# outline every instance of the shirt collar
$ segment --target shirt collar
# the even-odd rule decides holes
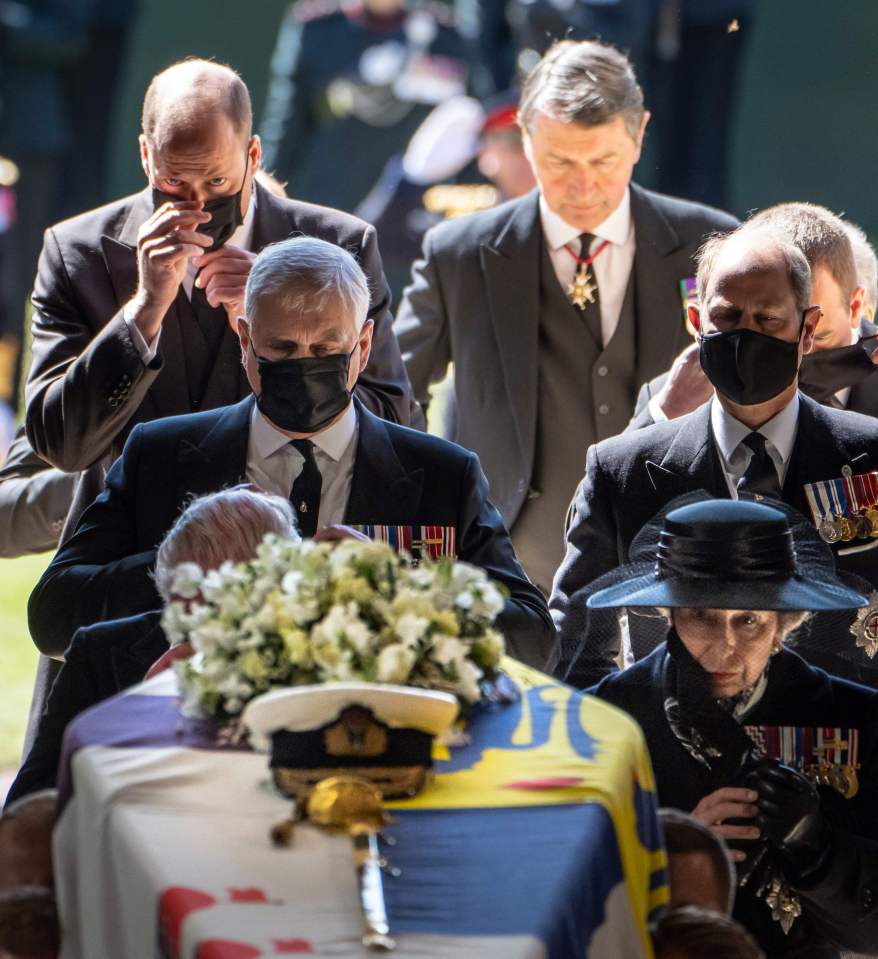
[[[336,462],[340,460],[355,435],[357,426],[357,413],[353,401],[350,401],[342,417],[330,427],[310,437],[315,446]],[[261,414],[254,402],[250,428],[250,439],[256,454],[260,460],[266,460],[279,450],[288,446],[291,441],[289,437],[274,426]]]
[[[235,230],[227,242],[232,245],[249,251],[252,247],[253,227],[257,202],[257,195],[255,187],[255,181],[251,182],[250,201],[242,222]]]
[[[787,406],[757,430],[776,449],[785,465],[790,460],[795,439],[800,402],[797,391]],[[728,413],[715,396],[711,406],[711,425],[713,434],[724,460],[729,463],[743,439],[750,433],[751,429]]]
[[[628,239],[631,229],[630,189],[626,189],[622,199],[616,209],[600,224],[590,232],[595,236],[616,245],[623,245]],[[549,207],[543,195],[540,194],[539,201],[540,217],[544,236],[550,249],[555,251],[577,239],[583,231],[569,224]]]

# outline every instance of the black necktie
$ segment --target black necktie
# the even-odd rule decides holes
[[[781,493],[777,470],[773,461],[767,450],[765,437],[760,433],[751,431],[741,442],[753,452],[745,471],[736,484],[738,491],[781,499]]]
[[[204,289],[198,287],[193,284],[190,302],[200,329],[207,343],[209,354],[213,358],[217,353],[228,322],[226,311],[222,305],[214,307],[209,304]]]
[[[586,304],[580,311],[587,328],[594,338],[596,343],[599,347],[603,346],[600,309],[600,299],[596,275],[593,264],[586,266],[578,263],[578,270],[584,270],[589,277],[593,288],[593,301]],[[580,235],[580,258],[585,259],[589,257],[591,244],[594,239],[594,234],[584,233]]]
[[[300,533],[305,538],[309,538],[316,534],[322,484],[322,478],[314,457],[314,444],[309,440],[300,439],[291,441],[291,445],[304,457],[304,463],[302,469],[293,484],[290,499],[297,515]]]

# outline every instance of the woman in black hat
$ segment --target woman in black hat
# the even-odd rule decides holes
[[[642,725],[652,758],[660,803],[690,811],[728,841],[737,864],[739,885],[734,913],[771,957],[837,957],[837,947],[867,951],[878,948],[878,842],[878,779],[874,765],[878,734],[878,692],[828,675],[782,645],[808,611],[863,608],[867,600],[837,579],[831,554],[804,522],[792,524],[784,511],[755,502],[705,499],[670,511],[651,534],[653,562],[624,568],[599,581],[588,601],[589,608],[658,608],[672,623],[666,640],[654,652],[625,671],[607,677],[590,692],[628,711]]]

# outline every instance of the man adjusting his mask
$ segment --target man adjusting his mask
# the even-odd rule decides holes
[[[700,489],[716,497],[772,497],[784,500],[821,527],[826,517],[812,508],[826,491],[847,475],[865,476],[878,469],[878,431],[872,418],[821,405],[798,391],[798,368],[812,348],[821,309],[813,304],[811,272],[804,254],[780,234],[764,226],[746,224],[730,234],[709,241],[700,253],[697,280],[698,305],[689,307],[689,320],[698,333],[701,360],[714,395],[692,413],[602,441],[589,449],[585,474],[572,503],[565,559],[557,574],[550,603],[559,635],[552,659],[553,672],[578,686],[588,686],[616,667],[620,634],[598,615],[587,616],[583,586],[628,558],[628,551],[636,532],[675,496]],[[834,546],[840,568],[856,572],[878,586],[878,538],[839,540]],[[637,659],[654,648],[655,636],[646,638],[629,617],[630,639],[624,655]],[[868,504],[834,501],[826,507],[839,520]]]
[[[323,527],[345,524],[418,556],[453,556],[484,569],[509,592],[500,623],[511,654],[531,663],[544,663],[553,632],[545,599],[523,574],[497,510],[487,499],[487,482],[474,454],[442,439],[389,423],[368,411],[354,390],[370,358],[373,336],[367,278],[353,256],[333,243],[301,236],[268,246],[256,259],[249,274],[238,328],[240,356],[252,394],[235,405],[135,426],[121,456],[108,473],[106,489],[83,515],[70,541],[62,546],[31,598],[31,616],[46,622],[63,607],[78,626],[95,623],[115,597],[124,596],[128,615],[158,607],[159,600],[151,574],[158,544],[189,498],[244,482],[291,500],[302,536],[310,537]]]

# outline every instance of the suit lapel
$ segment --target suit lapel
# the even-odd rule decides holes
[[[249,427],[254,401],[251,395],[238,403],[218,410],[213,426],[197,445],[185,441],[181,443],[178,452],[176,476],[177,480],[176,496],[177,502],[182,503],[189,497],[213,492],[245,481]]]
[[[345,522],[349,524],[365,524],[402,525],[414,524],[420,521],[421,497],[423,482],[423,469],[408,471],[399,460],[386,424],[366,410],[357,400],[358,428],[357,450],[349,498],[345,514]]]
[[[685,330],[678,281],[684,277],[669,275],[666,258],[680,247],[680,239],[672,225],[646,191],[632,183],[630,187],[632,217],[635,229],[634,281],[637,376],[637,382],[644,382],[668,367],[682,347]],[[676,336],[669,340],[667,324],[654,321],[659,317],[672,316],[676,313],[680,317]]]
[[[645,467],[648,481],[664,502],[686,493],[701,490],[718,497],[727,498],[729,493],[716,450],[710,424],[710,404],[709,402],[679,421],[680,425],[677,433],[660,462],[646,460]]]
[[[539,218],[539,191],[533,191],[514,205],[507,222],[493,243],[483,243],[480,252],[481,266],[484,278],[490,314],[496,337],[509,405],[513,412],[523,459],[527,463],[533,462],[536,424],[539,320],[539,269],[542,234]]]
[[[267,245],[287,237],[296,231],[296,225],[290,209],[277,201],[275,197],[254,180],[254,186],[256,194],[256,207],[253,224],[252,243],[252,249],[255,253],[260,251]]]
[[[178,414],[189,410],[190,406],[179,314],[175,300],[163,319],[160,345],[163,367],[147,394],[156,412],[137,416],[140,420]],[[102,251],[116,299],[117,309],[121,309],[132,297],[137,287],[137,267],[136,246],[138,230],[152,213],[151,195],[148,189],[141,192],[135,199],[130,212],[117,238],[106,235],[101,236]]]

